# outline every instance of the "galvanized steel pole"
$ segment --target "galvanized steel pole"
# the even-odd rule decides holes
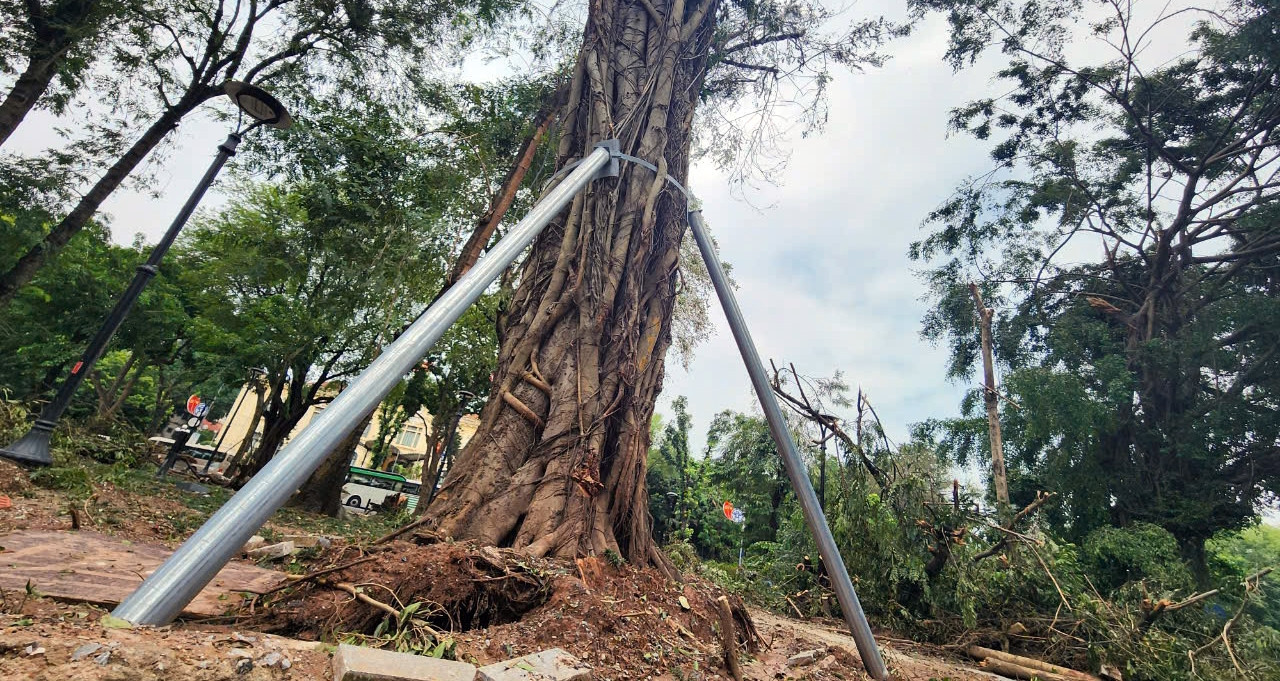
[[[583,159],[561,183],[553,189],[492,249],[369,365],[319,416],[281,451],[123,602],[111,613],[116,617],[137,624],[165,624],[173,620],[278,508],[284,504],[329,454],[420,360],[439,338],[465,312],[565,206],[613,160],[610,150],[602,146]]]
[[[783,458],[787,473],[801,506],[805,520],[814,536],[822,559],[830,576],[843,614],[852,634],[866,670],[872,677],[880,681],[888,681],[889,675],[843,561],[838,551],[823,512],[767,377],[755,346],[706,230],[700,211],[690,211],[689,218],[691,228],[736,341],[767,420],[774,440]]]

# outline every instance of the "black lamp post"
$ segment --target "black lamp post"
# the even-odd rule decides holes
[[[132,281],[92,340],[79,361],[26,435],[6,448],[0,448],[0,456],[25,465],[42,466],[52,464],[52,458],[49,450],[51,434],[85,376],[89,373],[143,290],[158,271],[158,265],[190,216],[229,158],[234,154],[243,134],[261,125],[284,129],[293,123],[284,105],[266,92],[254,86],[234,81],[224,83],[224,91],[235,103],[241,112],[256,121],[246,130],[232,132],[218,147],[217,155],[198,184],[144,264],[139,266]]]

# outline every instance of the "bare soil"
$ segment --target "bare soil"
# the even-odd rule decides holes
[[[532,559],[519,552],[444,540],[423,532],[377,546],[367,541],[375,527],[353,527],[353,535],[322,553],[271,566],[310,574],[356,562],[253,602],[239,617],[179,623],[169,627],[120,629],[104,625],[106,610],[85,604],[58,603],[34,593],[0,592],[0,679],[103,681],[327,679],[331,646],[339,640],[392,647],[416,644],[385,611],[356,599],[343,585],[398,611],[420,602],[404,631],[427,632],[453,642],[456,658],[486,664],[552,647],[564,648],[593,666],[597,681],[645,679],[680,681],[727,679],[716,598],[722,594],[716,585],[696,579],[676,583],[657,572],[600,557],[580,560]],[[68,529],[74,524],[131,539],[174,546],[193,531],[207,514],[203,505],[166,487],[152,495],[96,480],[89,495],[33,486],[24,471],[0,461],[0,494],[11,495],[14,507],[0,510],[0,538],[16,529]],[[832,623],[802,622],[748,609],[733,598],[738,655],[748,680],[811,679],[818,681],[864,679],[853,641]],[[998,679],[940,654],[946,652],[905,643],[881,641],[890,668],[901,681]],[[294,516],[276,518],[268,532],[301,533],[334,526],[331,521]],[[817,664],[790,668],[785,661],[796,652],[821,649]],[[76,651],[97,645],[93,652],[74,659]]]

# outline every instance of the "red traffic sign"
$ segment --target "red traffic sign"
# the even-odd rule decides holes
[[[198,394],[191,394],[186,403],[186,411],[192,415],[196,415],[196,411],[201,403],[201,400]]]
[[[732,520],[734,508],[730,501],[726,500],[723,505],[723,511],[726,519]]]

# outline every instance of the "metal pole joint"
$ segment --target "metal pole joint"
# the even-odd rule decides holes
[[[620,146],[620,141],[617,139],[604,140],[594,145],[593,148],[606,150],[609,154],[609,163],[601,169],[596,179],[607,177],[618,177],[620,174],[620,159],[621,155]]]

